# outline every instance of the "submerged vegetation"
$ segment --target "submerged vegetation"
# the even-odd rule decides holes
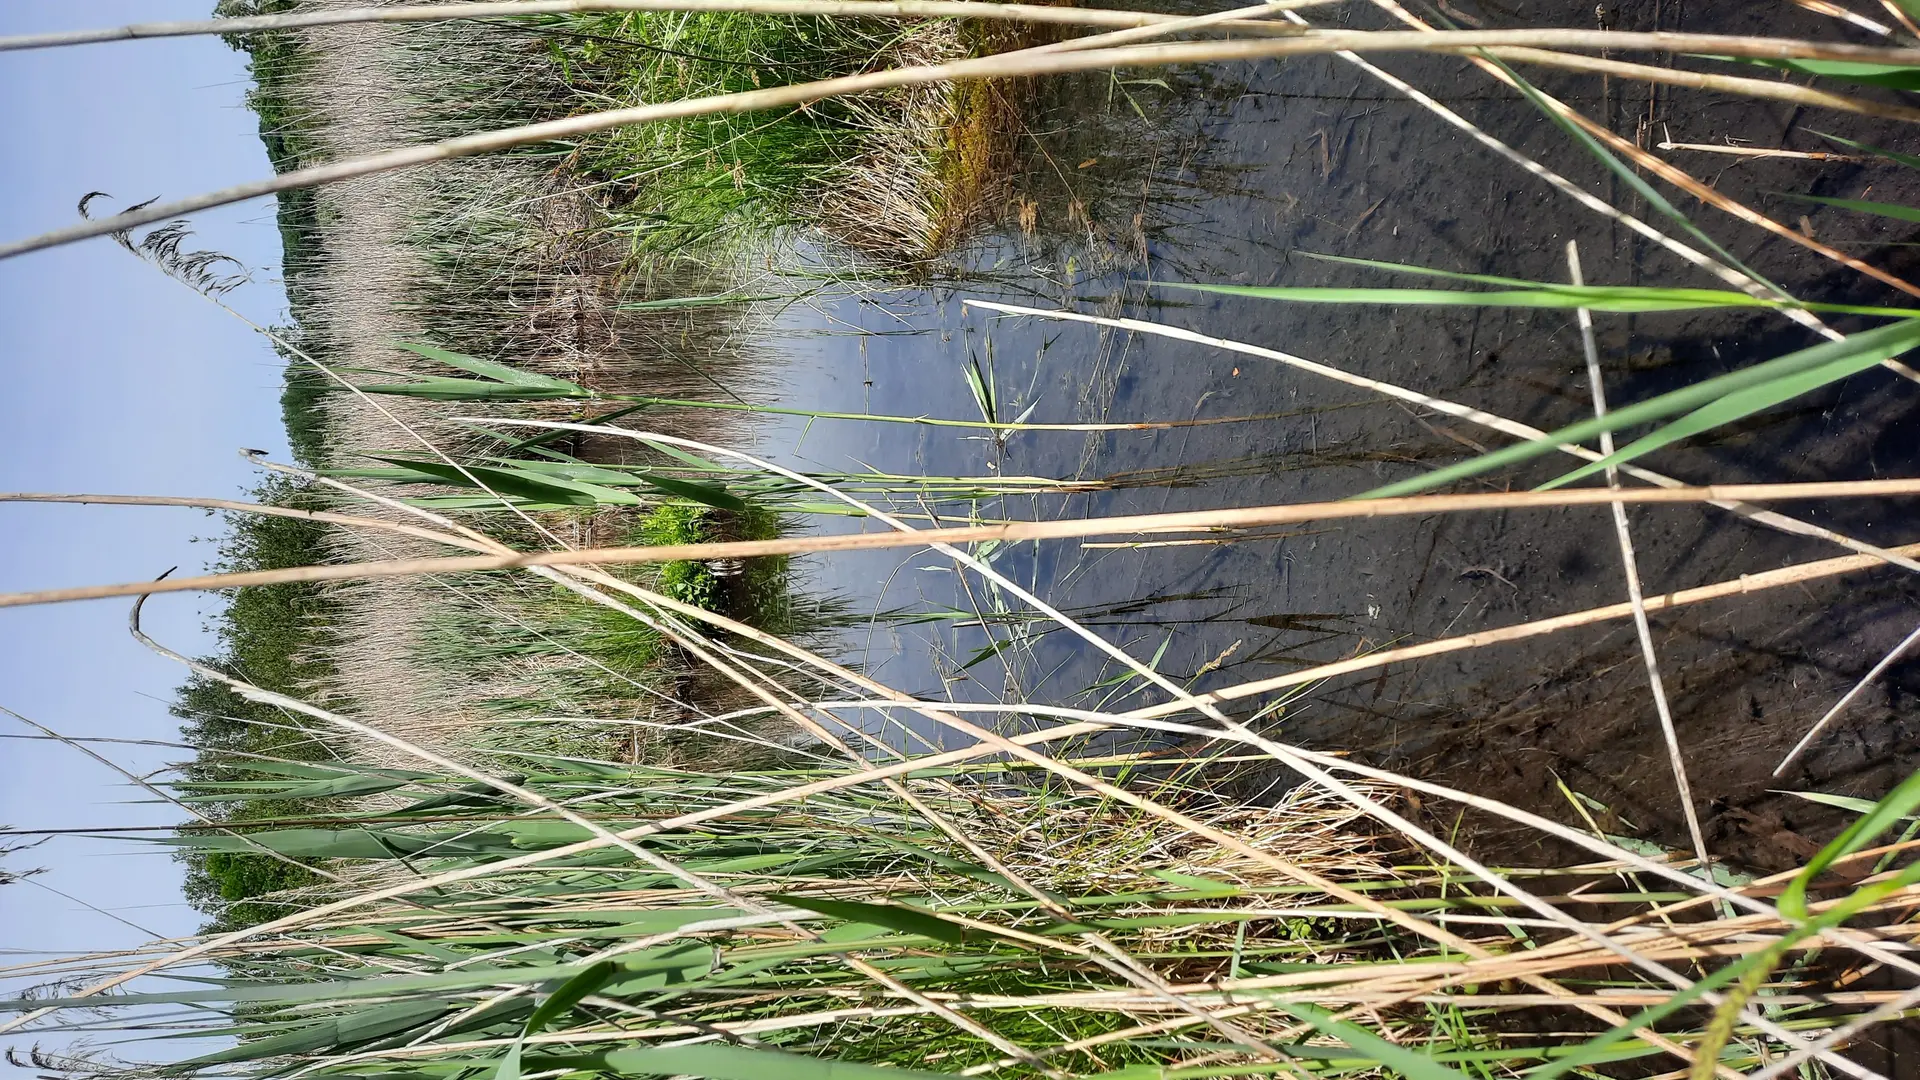
[[[1134,249],[1145,279],[1085,298],[1077,264],[1021,249],[1035,279],[1095,311],[969,300],[998,319],[1065,321],[1232,358],[1197,401],[1126,384],[1098,349],[1050,385],[984,338],[963,340],[964,368],[908,373],[923,413],[817,409],[772,388],[770,331],[803,299],[838,327],[851,309],[962,238],[995,192],[1026,89],[1000,80],[834,94],[786,111],[709,111],[282,194],[291,328],[262,330],[289,367],[286,409],[296,456],[233,514],[216,573],[288,572],[234,591],[175,708],[198,755],[153,788],[194,817],[168,837],[211,924],[194,940],[12,963],[0,1030],[89,1035],[121,1021],[137,1038],[197,1041],[31,1060],[71,1076],[902,1080],[950,1075],[1145,1080],[1247,1077],[1872,1076],[1860,1050],[1877,1025],[1917,1018],[1920,774],[1861,794],[1795,790],[1814,816],[1752,825],[1793,855],[1774,873],[1710,851],[1673,717],[1693,657],[1723,644],[1656,637],[1650,616],[1747,595],[1767,600],[1844,575],[1920,571],[1917,555],[1826,506],[1920,491],[1920,481],[1854,475],[1799,461],[1767,510],[1675,450],[1748,431],[1867,375],[1906,393],[1920,325],[1919,289],[1798,229],[1774,237],[1879,284],[1799,296],[1747,266],[1643,177],[1642,169],[1748,222],[1765,217],[1553,99],[1512,65],[1545,65],[1912,122],[1911,108],[1554,52],[1520,36],[1436,42],[1433,63],[1481,67],[1554,142],[1521,152],[1429,97],[1412,102],[1489,153],[1711,279],[1585,285],[1577,243],[1565,249],[1570,283],[1399,259],[1311,260],[1350,285],[1158,280],[1147,171],[1118,220],[1071,199],[1062,218],[1086,252]],[[554,117],[942,62],[1037,41],[941,19],[706,10],[547,13],[518,21],[351,22],[248,34],[263,132],[277,170]],[[1364,744],[1316,751],[1296,720],[1355,674],[1378,680],[1344,707],[1411,728],[1433,718],[1385,683],[1388,668],[1425,658],[1507,664],[1533,637],[1570,645],[1519,700],[1597,656],[1583,629],[1631,643],[1608,657],[1659,720],[1632,766],[1664,757],[1680,810],[1668,830],[1585,788],[1600,772],[1553,757],[1554,813],[1509,804],[1438,770],[1383,768]],[[1303,356],[1121,311],[1172,312],[1195,295],[1288,310],[1517,310],[1568,341],[1576,377],[1539,407],[1510,408],[1518,364],[1470,356],[1469,404],[1391,379],[1437,361]],[[1432,566],[1354,560],[1361,582],[1348,609],[1295,599],[1294,562],[1336,521],[1421,520],[1431,555],[1464,509],[1499,512],[1504,553],[1530,545],[1531,512],[1612,503],[1607,603],[1531,616],[1506,563],[1448,565],[1445,619],[1403,630],[1381,608],[1421,593]],[[1648,493],[1559,491],[1586,479],[1651,485],[1674,513],[1739,515],[1756,536],[1790,535],[1792,559],[1667,594],[1644,582],[1639,559],[1685,540],[1626,511]],[[1920,87],[1920,5],[1891,0],[1873,52],[1818,41],[1661,38],[1682,70],[1728,50],[1791,56],[1794,72],[1890,95]],[[1336,501],[1250,506],[1288,459],[1188,460],[1190,435],[1299,417],[1298,459],[1343,471]],[[1604,320],[1682,314],[1750,319],[1751,351],[1712,323],[1711,364],[1639,363],[1629,400],[1609,407],[1603,353],[1640,340]],[[1380,428],[1388,400],[1431,439],[1320,440],[1325,409],[1220,411],[1253,361],[1364,395],[1334,403],[1352,426]],[[809,556],[888,542],[954,583],[891,609],[894,567],[856,600],[810,597]],[[1381,0],[1381,25],[1333,40],[1236,24],[1220,57],[1321,48],[1400,95],[1407,86],[1364,60],[1374,30],[1425,23]],[[913,436],[910,457],[839,472],[798,452],[817,424]],[[1307,180],[1329,187],[1358,136],[1346,111],[1309,139]],[[225,0],[222,16],[346,12],[348,0]],[[1103,94],[1135,113],[1174,82],[1101,73]],[[1081,469],[1028,476],[1040,437],[1082,440]],[[1912,223],[1911,207],[1814,193],[1810,206]],[[937,633],[852,660],[840,631]],[[1903,655],[1916,633],[1858,681],[1778,769]],[[1172,555],[1183,548],[1250,576],[1223,591]],[[1234,508],[1185,510],[1175,491],[1232,484]],[[781,422],[797,431],[794,452],[732,449]],[[1008,199],[1008,244],[1036,230],[1037,199]],[[1548,167],[1609,178],[1632,197],[1609,203]],[[1361,184],[1364,212],[1338,225],[1352,239],[1387,203]],[[1045,165],[1055,176],[1101,169],[1099,153]],[[1920,161],[1833,136],[1891,169]],[[1741,738],[1774,718],[1737,701]],[[1450,724],[1494,727],[1511,700]],[[855,383],[876,387],[863,327]],[[1493,769],[1519,772],[1519,751],[1495,744]],[[1096,575],[1109,603],[1068,603]],[[1587,31],[1580,48],[1646,47]],[[1102,535],[1071,563],[1060,541]],[[1566,714],[1598,727],[1594,697]]]

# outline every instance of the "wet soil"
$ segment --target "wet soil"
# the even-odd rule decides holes
[[[787,406],[978,417],[963,371],[972,361],[993,372],[1001,419],[1128,421],[1298,411],[1286,419],[1158,432],[1014,435],[1003,442],[895,425],[792,424],[763,432],[763,447],[820,468],[1095,478],[1180,469],[1187,483],[998,502],[982,512],[1019,517],[1145,512],[1339,498],[1452,461],[1506,438],[1257,358],[1165,339],[964,310],[970,296],[1136,317],[1273,348],[1549,428],[1591,415],[1578,331],[1566,313],[1306,305],[1175,291],[1155,283],[1432,285],[1304,257],[1313,252],[1543,280],[1566,280],[1566,243],[1577,242],[1589,282],[1720,287],[1717,281],[1546,186],[1355,67],[1326,56],[1209,72],[1088,77],[1049,87],[1004,224],[958,258],[947,282],[795,310],[782,319]],[[1100,619],[1102,632],[1202,689],[1377,650],[1624,601],[1620,549],[1602,507],[1325,524],[1282,539],[1147,549],[1024,546],[995,552],[996,566],[1066,609],[1199,594]],[[1776,780],[1772,768],[1814,721],[1920,620],[1920,581],[1881,569],[1654,615],[1654,637],[1697,807],[1714,854],[1758,870],[1797,865],[1840,819],[1785,790],[1877,796],[1920,764],[1920,662],[1897,663],[1791,771]],[[1577,823],[1561,784],[1593,800],[1610,830],[1684,848],[1684,819],[1630,620],[1333,679],[1290,703],[1274,724],[1285,737],[1450,783]],[[1878,368],[1645,462],[1692,483],[1920,475],[1920,388]],[[848,637],[849,654],[903,689],[962,697],[1143,704],[1111,663],[1059,632],[993,651],[979,627],[906,628],[879,622]],[[1833,150],[1814,130],[1911,150],[1909,130],[1887,121],[1535,69],[1535,83],[1645,147],[1664,140]],[[1913,271],[1920,228],[1795,201],[1784,192],[1920,203],[1920,173],[1882,164],[1769,160],[1656,151],[1737,199],[1897,275]],[[1606,388],[1615,406],[1816,343],[1815,335],[1773,314],[1599,315]],[[1709,507],[1636,508],[1628,513],[1646,592],[1665,592],[1844,553],[1830,544],[1782,535]],[[1377,61],[1521,151],[1624,210],[1661,222],[1642,199],[1524,100],[1458,59],[1391,55]],[[1736,257],[1806,300],[1896,304],[1899,292],[1677,194],[1674,201]],[[870,553],[824,563],[815,582],[878,612],[919,600],[966,609],[995,602],[922,555]],[[1649,0],[1605,4],[1609,27],[1847,36],[1838,23],[1784,4]],[[1915,540],[1910,504],[1880,501],[1784,506],[1791,513],[1882,545]],[[1451,8],[1499,25],[1593,25],[1591,3],[1459,3]],[[1479,844],[1512,860],[1553,857],[1529,835],[1478,820]],[[1563,472],[1566,458],[1490,477],[1464,491],[1527,487]],[[1369,4],[1341,8],[1356,27],[1384,22]],[[1439,823],[1454,827],[1453,807],[1429,805]],[[1833,318],[1843,332],[1871,321]]]

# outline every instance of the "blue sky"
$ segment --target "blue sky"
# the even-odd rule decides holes
[[[0,263],[0,490],[235,496],[255,481],[236,449],[258,446],[286,458],[278,404],[281,365],[268,345],[236,320],[103,239]],[[15,238],[70,222],[81,194],[105,190],[121,205],[156,196],[174,198],[269,172],[253,114],[245,110],[245,59],[214,38],[199,37],[0,56],[0,236]],[[0,610],[0,704],[68,735],[170,740],[179,730],[165,703],[181,672],[128,637],[124,602]],[[208,560],[220,522],[193,510],[0,505],[0,591],[151,577],[175,565],[194,571]],[[177,812],[143,804],[116,774],[61,745],[0,738],[0,826],[41,827],[172,822]],[[178,872],[168,858],[123,841],[55,839],[9,864],[50,868],[39,881],[163,934],[191,933],[199,918],[181,903]],[[104,948],[137,940],[139,932],[43,889],[24,884],[0,889],[0,950]],[[194,220],[201,244],[233,255],[254,269],[257,283],[232,294],[232,303],[264,323],[284,317],[271,204],[254,203]],[[0,34],[207,15],[213,0],[8,0],[0,5]],[[149,605],[148,631],[185,652],[205,651],[208,600],[160,597]],[[98,747],[136,773],[154,770],[178,753],[146,747]],[[0,736],[28,730],[0,715]]]

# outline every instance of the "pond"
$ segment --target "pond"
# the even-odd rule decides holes
[[[793,420],[756,428],[758,448],[797,468],[1114,480],[1111,490],[982,503],[980,515],[1024,520],[1339,499],[1511,440],[1467,421],[1252,354],[1095,325],[1002,315],[966,305],[975,299],[1149,321],[1278,351],[1548,430],[1592,414],[1581,336],[1570,311],[1291,303],[1172,289],[1169,283],[1462,287],[1312,258],[1319,254],[1544,281],[1567,281],[1570,241],[1591,284],[1722,286],[1648,239],[1577,203],[1366,71],[1335,58],[1311,58],[1146,81],[1101,75],[1051,83],[1039,95],[1004,218],[924,283],[788,307],[773,332],[781,405],[838,411],[979,419],[968,366],[991,374],[997,418],[1052,422],[1162,421],[1277,414],[1271,419],[1150,431],[1013,433],[1000,440],[947,428]],[[1627,600],[1621,555],[1610,513],[1591,507],[1323,523],[1230,542],[1011,545],[992,554],[995,567],[1182,683],[1202,690]],[[1775,789],[1876,796],[1918,765],[1910,715],[1920,669],[1897,663],[1781,778],[1771,775],[1785,753],[1858,678],[1912,630],[1920,604],[1909,575],[1888,567],[1654,614],[1652,636],[1709,847],[1755,867],[1793,866],[1829,820],[1822,808]],[[1687,847],[1679,801],[1632,619],[1618,617],[1560,633],[1386,666],[1307,687],[1273,719],[1280,733],[1571,820],[1573,791],[1608,830]],[[846,656],[901,690],[960,699],[1140,706],[1157,695],[1072,635],[1017,616],[1027,606],[919,550],[812,559],[810,585],[875,616],[909,606],[984,612],[990,629],[869,618],[841,636]],[[1914,386],[1878,368],[1643,461],[1688,483],[1854,479],[1915,474]],[[1615,407],[1812,344],[1819,338],[1775,313],[1598,314],[1599,360]],[[1910,263],[1904,227],[1792,200],[1785,192],[1915,198],[1912,175],[1889,164],[1657,152],[1730,196],[1893,272]],[[1638,140],[1833,148],[1809,131],[1828,121],[1789,106],[1533,70],[1536,86]],[[1640,576],[1649,596],[1849,553],[1706,506],[1629,510]],[[1697,244],[1526,100],[1458,60],[1390,56],[1379,62],[1529,159],[1688,243]],[[1684,211],[1736,257],[1804,300],[1889,304],[1898,293],[1809,251],[1691,201]],[[1910,541],[1909,517],[1892,501],[1783,504],[1781,511],[1878,545]],[[1759,19],[1748,4],[1686,4],[1686,30],[1738,31]],[[1464,490],[1517,489],[1565,472],[1564,458],[1488,477]],[[1846,116],[1850,138],[1901,146],[1897,125]],[[1542,22],[1577,25],[1581,5],[1534,5]],[[1795,20],[1786,7],[1765,16],[1770,33]],[[1847,333],[1874,321],[1835,317]]]

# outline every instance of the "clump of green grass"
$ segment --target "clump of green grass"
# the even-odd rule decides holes
[[[657,587],[663,594],[706,610],[733,616],[750,623],[764,623],[785,605],[788,559],[782,556],[748,560],[737,567],[723,567],[724,575],[706,561],[676,560],[659,565]],[[775,539],[781,531],[778,515],[749,503],[743,512],[686,504],[665,504],[643,517],[628,543],[652,546],[670,546],[731,541]]]
[[[979,132],[959,126],[966,93],[944,87],[831,99],[781,113],[701,116],[609,132],[580,147],[586,172],[623,184],[627,199],[612,211],[610,225],[646,254],[674,253],[690,244],[725,249],[762,241],[781,228],[815,226],[869,253],[915,258],[954,238],[942,222],[943,208],[982,186],[976,177],[957,174],[962,165],[984,165]],[[775,16],[736,12],[638,13],[557,17],[544,28],[549,55],[584,103],[596,108],[728,93],[842,76],[903,64],[959,59],[973,47],[960,28],[945,22],[898,24],[866,19]],[[963,131],[965,153],[949,153],[955,141],[949,129]]]

